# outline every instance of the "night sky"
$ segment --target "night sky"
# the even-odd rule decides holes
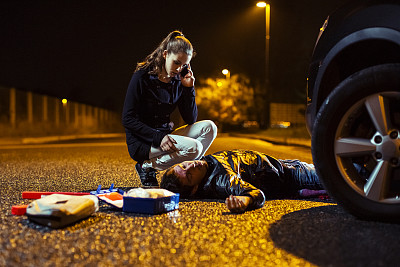
[[[209,77],[223,77],[221,70],[228,67],[232,74],[241,73],[249,77],[254,84],[264,81],[265,43],[265,9],[255,7],[257,1],[243,0],[154,1],[144,0],[50,1],[26,1],[2,0],[0,6],[0,86],[9,87],[36,92],[120,111],[124,100],[125,92],[136,64],[156,48],[163,38],[172,30],[181,30],[192,43],[198,55],[192,61],[192,67],[197,79]],[[318,34],[319,29],[327,15],[346,0],[271,0],[270,80],[273,90],[272,96],[278,101],[305,101],[305,93],[307,70],[315,40]]]

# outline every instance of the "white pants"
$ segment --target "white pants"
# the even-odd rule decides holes
[[[151,147],[149,155],[150,160],[144,161],[142,168],[153,168],[157,170],[164,170],[180,162],[200,159],[206,152],[216,137],[217,135],[217,126],[210,120],[202,120],[204,121],[199,121],[191,125],[185,125],[172,132],[169,136],[173,138],[176,142],[175,146],[178,150],[173,152],[164,151],[159,147]]]

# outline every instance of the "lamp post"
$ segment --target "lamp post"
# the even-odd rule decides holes
[[[226,79],[230,79],[230,71],[228,69],[224,69],[223,68],[222,73],[225,75]]]
[[[64,98],[64,99],[61,100],[63,105],[65,116],[65,122],[66,126],[70,126],[68,125],[69,123],[69,105],[67,104],[68,102],[68,100]]]
[[[266,97],[265,106],[266,116],[264,120],[265,124],[265,126],[269,127],[270,121],[270,91],[269,68],[270,70],[269,64],[270,54],[269,50],[270,42],[270,5],[265,2],[257,2],[256,6],[261,8],[265,8],[265,21],[266,31],[265,38],[266,36],[265,45],[265,79]]]
[[[265,51],[265,79],[267,83],[268,86],[269,82],[269,52],[270,32],[270,5],[265,2],[258,2],[257,5],[257,7],[265,8],[265,17],[266,27],[266,31],[265,38],[266,36]]]

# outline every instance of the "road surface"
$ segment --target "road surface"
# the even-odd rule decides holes
[[[275,200],[266,202],[263,208],[241,214],[231,214],[220,201],[193,201],[181,200],[179,211],[154,216],[119,212],[103,204],[98,212],[89,218],[65,228],[56,230],[30,222],[27,217],[11,215],[11,205],[28,204],[31,200],[21,200],[21,192],[29,190],[40,191],[83,191],[94,190],[100,184],[107,188],[112,183],[121,188],[139,186],[139,181],[134,172],[134,162],[130,159],[123,140],[114,139],[105,141],[97,140],[87,143],[72,142],[63,144],[48,144],[5,146],[0,147],[0,211],[0,266],[287,266],[396,266],[400,261],[400,225],[361,221],[348,214],[332,200],[308,199]],[[299,147],[277,146],[258,140],[222,136],[218,137],[209,152],[215,152],[224,149],[241,148],[258,150],[280,158],[297,158],[311,163],[311,157],[309,149]]]

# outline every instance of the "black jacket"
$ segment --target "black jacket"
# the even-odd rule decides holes
[[[301,162],[297,160],[279,160],[265,154],[255,151],[234,150],[230,151],[223,151],[208,155],[203,158],[209,165],[206,176],[193,196],[195,198],[209,198],[226,199],[229,195],[246,196],[250,196],[253,201],[249,209],[262,207],[266,199],[294,197],[298,195],[298,191],[305,188],[318,190],[322,189],[322,185],[319,181],[314,169],[313,165]]]
[[[180,79],[175,77],[168,83],[164,83],[159,80],[156,75],[149,74],[147,69],[134,72],[128,87],[124,104],[122,119],[122,123],[125,128],[127,145],[130,155],[135,161],[142,162],[149,159],[150,146],[159,147],[164,136],[172,132],[170,124],[170,116],[177,106],[183,119],[188,124],[193,124],[197,119],[198,110],[195,101],[195,92],[194,87],[189,88],[182,86]]]

